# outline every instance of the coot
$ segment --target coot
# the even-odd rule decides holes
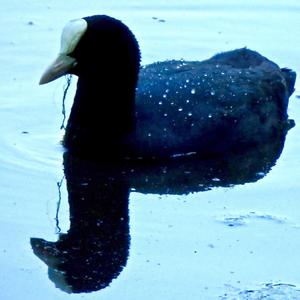
[[[195,154],[202,157],[211,156],[221,156],[231,152],[258,146],[276,138],[289,125],[287,111],[289,97],[293,93],[296,73],[286,68],[280,69],[278,65],[254,51],[244,48],[218,54],[205,61],[168,60],[140,67],[140,53],[137,40],[128,27],[118,20],[104,15],[97,15],[70,21],[63,30],[60,54],[53,64],[46,70],[41,79],[40,84],[49,82],[67,73],[78,75],[77,90],[62,144],[69,150],[81,154],[98,156],[104,158],[150,159],[154,158],[159,159]]]

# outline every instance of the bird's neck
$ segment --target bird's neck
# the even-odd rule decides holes
[[[91,148],[98,144],[102,144],[102,149],[116,147],[120,144],[126,135],[134,128],[135,120],[134,113],[135,107],[135,83],[128,84],[127,82],[115,80],[106,76],[97,80],[90,78],[78,78],[77,90],[71,112],[68,122],[64,139],[64,144],[68,149],[78,148],[80,152],[82,148]]]

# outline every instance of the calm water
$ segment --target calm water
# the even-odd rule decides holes
[[[70,19],[98,13],[108,14],[122,20],[132,29],[140,43],[144,64],[169,58],[205,59],[218,52],[246,46],[258,51],[283,67],[290,67],[300,74],[299,50],[300,10],[299,1],[248,1],[246,5],[239,1],[162,1],[112,1],[102,4],[98,1],[85,2],[73,0],[71,9],[68,2],[52,0],[46,2],[3,0],[1,4],[0,19],[2,23],[0,30],[0,92],[0,176],[1,180],[0,245],[0,299],[7,299],[159,299],[261,299],[264,295],[270,299],[300,299],[300,206],[299,202],[300,174],[300,100],[295,96],[300,94],[300,86],[297,80],[295,94],[290,98],[289,116],[296,121],[296,126],[288,132],[283,150],[281,141],[275,141],[258,153],[251,152],[243,157],[232,157],[223,165],[213,162],[160,166],[121,170],[117,167],[97,166],[64,155],[59,142],[63,133],[59,129],[62,120],[61,103],[64,80],[40,88],[37,83],[44,68],[58,51],[61,28]],[[74,259],[66,263],[64,272],[54,272],[58,260],[53,245],[59,238],[63,251],[59,259],[70,253]],[[71,280],[77,291],[99,290],[92,293],[67,294]],[[99,231],[96,213],[101,215],[105,226]],[[74,79],[67,103],[71,106],[75,85]],[[78,202],[79,197],[88,197],[88,205]],[[59,190],[57,184],[64,178],[63,163],[66,175]],[[58,235],[59,228],[64,233],[69,235]],[[101,205],[96,201],[101,194]],[[71,191],[68,196],[66,183]],[[67,285],[65,277],[67,273],[69,280]],[[59,198],[61,207],[57,212]],[[84,252],[77,251],[79,246]]]

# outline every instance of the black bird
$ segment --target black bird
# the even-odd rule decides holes
[[[289,97],[293,93],[296,73],[286,68],[281,69],[274,63],[256,52],[244,48],[218,54],[207,60],[201,62],[197,61],[171,60],[140,67],[140,52],[137,40],[127,26],[120,21],[105,15],[96,15],[69,22],[63,30],[61,52],[57,59],[46,71],[41,79],[40,84],[49,82],[67,73],[78,75],[77,90],[66,129],[63,144],[69,150],[80,154],[95,155],[103,158],[162,159],[184,155],[196,154],[202,157],[219,156],[264,144],[280,135],[289,125],[287,112]]]

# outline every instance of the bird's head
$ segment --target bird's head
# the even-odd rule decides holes
[[[138,73],[140,60],[140,54],[138,44],[134,36],[128,28],[120,21],[102,14],[69,21],[65,26],[62,32],[61,39],[61,45],[59,53],[57,57],[54,61],[46,70],[43,74],[40,80],[40,84],[45,84],[67,74],[74,74],[78,76],[93,78],[97,77],[97,74],[101,73],[105,76],[120,74],[133,74],[136,78]]]

